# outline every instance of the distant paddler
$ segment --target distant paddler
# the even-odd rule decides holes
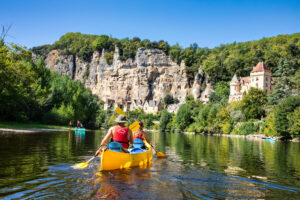
[[[101,152],[103,144],[104,145],[108,142],[111,137],[112,140],[110,141],[118,142],[122,145],[124,150],[126,151],[131,143],[132,145],[133,143],[133,135],[131,131],[128,127],[125,126],[125,123],[128,122],[128,121],[125,116],[126,115],[119,115],[115,121],[118,125],[111,127],[108,131],[108,132],[101,142],[101,146],[100,147],[97,151],[95,155],[96,156],[98,156]]]

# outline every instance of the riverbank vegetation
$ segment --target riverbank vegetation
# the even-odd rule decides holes
[[[190,86],[193,82],[195,74],[201,66],[208,79],[213,85],[215,90],[210,97],[210,102],[206,105],[194,100],[192,96],[187,96],[185,104],[181,105],[176,115],[163,110],[157,115],[144,114],[142,110],[128,112],[128,116],[133,120],[144,120],[146,128],[154,128],[166,131],[187,131],[230,134],[241,134],[262,133],[270,136],[295,137],[300,137],[299,102],[300,78],[300,34],[282,35],[249,42],[226,44],[212,49],[204,48],[199,48],[197,44],[193,44],[189,47],[183,48],[176,44],[171,46],[165,41],[152,42],[146,39],[142,40],[136,37],[132,38],[117,39],[106,35],[90,35],[78,33],[67,33],[53,44],[33,48],[32,52],[42,57],[32,62],[31,51],[15,45],[6,45],[2,39],[0,45],[0,120],[23,121],[35,121],[54,124],[64,125],[71,121],[81,120],[86,127],[108,127],[113,124],[115,116],[111,110],[104,111],[97,97],[93,96],[90,90],[84,88],[83,84],[66,76],[61,76],[47,69],[42,59],[53,49],[59,49],[61,54],[70,55],[76,55],[83,60],[89,62],[94,51],[105,52],[104,56],[108,63],[112,63],[113,53],[116,45],[120,48],[120,60],[134,59],[137,49],[141,47],[159,49],[163,51],[179,64],[183,59],[186,66],[186,71]],[[233,75],[242,76],[248,75],[252,68],[258,61],[264,61],[265,65],[271,70],[274,80],[274,88],[272,93],[268,93],[252,88],[246,96],[239,102],[228,103],[229,89],[229,82]],[[170,104],[178,102],[169,93],[163,102],[166,107]],[[160,121],[160,125],[153,122]]]
[[[75,120],[80,120],[85,126],[90,128],[99,127],[99,123],[97,120],[98,115],[101,111],[101,105],[97,97],[93,95],[90,90],[84,88],[83,84],[66,76],[62,76],[46,68],[44,62],[41,58],[33,62],[31,51],[16,45],[8,45],[4,43],[4,40],[0,40],[0,116],[0,120],[22,122],[38,122],[47,124],[62,125],[68,125],[71,120],[75,124]]]
[[[160,113],[160,124],[161,130],[170,131],[183,131],[200,133],[249,135],[250,134],[263,134],[267,136],[281,137],[286,139],[293,138],[300,138],[300,119],[299,115],[300,105],[300,96],[298,95],[281,99],[277,105],[270,105],[267,100],[268,95],[262,90],[251,88],[248,94],[245,95],[241,101],[229,103],[225,103],[221,101],[207,104],[203,104],[198,101],[195,101],[192,96],[187,96],[186,103],[181,105],[176,115],[169,113],[165,110]]]
[[[0,128],[11,129],[21,129],[25,130],[40,129],[59,129],[70,130],[70,127],[68,126],[50,125],[40,123],[36,123],[32,122],[31,123],[25,122],[18,122],[4,121],[0,121]]]

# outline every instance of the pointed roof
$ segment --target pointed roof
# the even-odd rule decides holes
[[[253,69],[251,72],[251,73],[256,72],[271,72],[264,64],[263,62],[259,62]]]
[[[231,83],[238,83],[239,82],[237,77],[235,73],[231,81]]]

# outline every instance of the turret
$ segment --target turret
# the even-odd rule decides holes
[[[230,83],[230,95],[232,96],[237,95],[240,91],[240,83],[236,75],[237,74],[235,74],[232,79]]]

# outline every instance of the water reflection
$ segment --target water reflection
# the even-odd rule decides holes
[[[9,199],[15,198],[30,199],[42,198],[55,199],[147,199],[222,199],[231,198],[296,199],[300,199],[300,143],[292,143],[278,142],[272,143],[259,140],[249,140],[241,138],[233,138],[195,135],[148,133],[153,144],[167,155],[167,159],[154,159],[152,165],[142,168],[133,168],[129,170],[118,170],[106,172],[99,172],[100,160],[98,159],[92,162],[86,170],[75,170],[71,168],[72,164],[88,160],[93,155],[105,133],[101,132],[88,132],[83,135],[71,131],[63,133],[15,134],[0,134],[0,198]]]
[[[77,145],[84,141],[85,137],[85,132],[81,132],[75,131],[76,145]]]

